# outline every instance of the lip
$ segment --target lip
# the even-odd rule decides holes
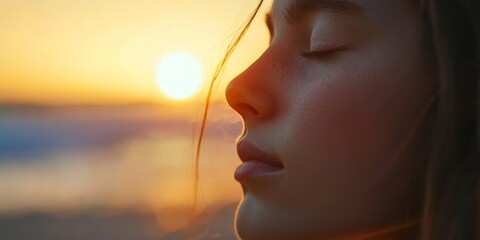
[[[235,172],[234,176],[237,181],[241,182],[249,180],[249,179],[263,177],[280,174],[284,170],[284,166],[282,164],[274,155],[266,153],[256,146],[250,142],[246,141],[240,141],[237,145],[237,152],[242,162],[242,164],[238,166]]]

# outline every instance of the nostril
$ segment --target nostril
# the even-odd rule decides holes
[[[258,111],[251,106],[245,103],[238,103],[240,104],[236,104],[235,109],[239,114],[244,115],[249,115],[249,114],[254,116],[258,116],[261,114]]]

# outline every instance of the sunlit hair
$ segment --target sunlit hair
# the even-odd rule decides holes
[[[458,240],[480,239],[480,157],[479,153],[480,145],[480,37],[480,1],[470,0],[409,0],[419,11],[422,17],[422,31],[425,48],[425,52],[430,60],[437,83],[437,92],[436,101],[431,114],[431,130],[426,139],[427,157],[419,184],[425,185],[424,191],[420,194],[422,203],[421,219],[419,223],[420,230],[418,238],[424,240],[435,240],[439,239]],[[206,101],[199,138],[197,144],[195,162],[195,176],[194,189],[196,202],[198,193],[199,179],[199,161],[203,137],[208,114],[210,99],[213,87],[231,54],[250,26],[254,18],[257,14],[263,2],[261,0],[246,25],[228,47],[226,54],[218,66],[211,82]]]
[[[258,4],[239,33],[235,36],[228,46],[225,54],[216,68],[211,80],[205,101],[205,104],[203,114],[201,120],[200,132],[197,141],[194,162],[193,176],[194,178],[194,205],[193,207],[194,211],[198,208],[199,202],[198,193],[199,195],[199,181],[200,171],[199,166],[203,140],[209,111],[210,107],[210,102],[214,86],[215,86],[218,79],[221,75],[229,58],[236,48],[238,44],[245,34],[250,27],[261,6],[262,6],[263,0],[260,0]]]

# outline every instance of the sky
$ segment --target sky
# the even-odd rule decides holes
[[[155,103],[172,103],[173,101],[161,93],[156,86],[155,73],[157,65],[164,55],[172,51],[188,51],[198,59],[203,70],[205,82],[201,91],[187,101],[203,100],[208,80],[231,39],[250,15],[258,2],[254,0],[208,0],[204,1],[190,0],[82,0],[0,0],[0,74],[0,102],[47,104],[94,104]],[[222,82],[216,92],[215,99],[222,99],[224,88],[230,79],[243,70],[261,54],[268,44],[268,31],[264,23],[264,16],[272,1],[266,1],[261,13],[233,56],[225,72]]]
[[[68,107],[52,112],[48,106],[42,111],[17,109],[16,115],[0,107],[0,129],[5,132],[0,140],[0,190],[6,198],[0,204],[0,211],[49,209],[53,206],[61,208],[97,207],[103,204],[123,207],[140,206],[158,211],[171,205],[188,205],[191,194],[191,167],[192,140],[196,140],[193,129],[198,109],[190,103],[204,100],[208,80],[231,40],[248,18],[258,3],[257,0],[20,0],[0,0],[0,103],[19,103],[57,105],[156,103],[175,106],[183,103],[182,108],[153,108],[160,113],[142,113],[142,109],[136,105],[130,110],[77,109]],[[206,186],[217,186],[204,189],[204,202],[230,202],[239,200],[241,188],[233,179],[232,174],[239,161],[234,150],[234,141],[241,128],[240,118],[225,110],[213,107],[203,151],[201,182]],[[155,77],[157,66],[163,57],[173,51],[187,51],[198,59],[203,70],[205,82],[201,90],[193,97],[180,103],[166,97],[157,89]],[[273,1],[267,0],[259,15],[231,58],[226,68],[221,83],[215,91],[214,100],[223,100],[225,85],[262,54],[268,45],[269,38],[264,16]],[[26,160],[2,156],[1,151],[12,146],[32,150],[32,143],[54,149],[31,157]],[[159,224],[172,224],[169,217]],[[96,142],[104,140],[108,143],[103,145]],[[87,142],[97,147],[84,146]]]

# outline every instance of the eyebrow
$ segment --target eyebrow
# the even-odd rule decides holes
[[[365,17],[363,7],[357,3],[350,0],[291,0],[288,4],[286,9],[284,13],[285,18],[288,23],[293,24],[299,21],[302,17],[308,13],[321,10],[344,14],[349,15],[355,15]]]

